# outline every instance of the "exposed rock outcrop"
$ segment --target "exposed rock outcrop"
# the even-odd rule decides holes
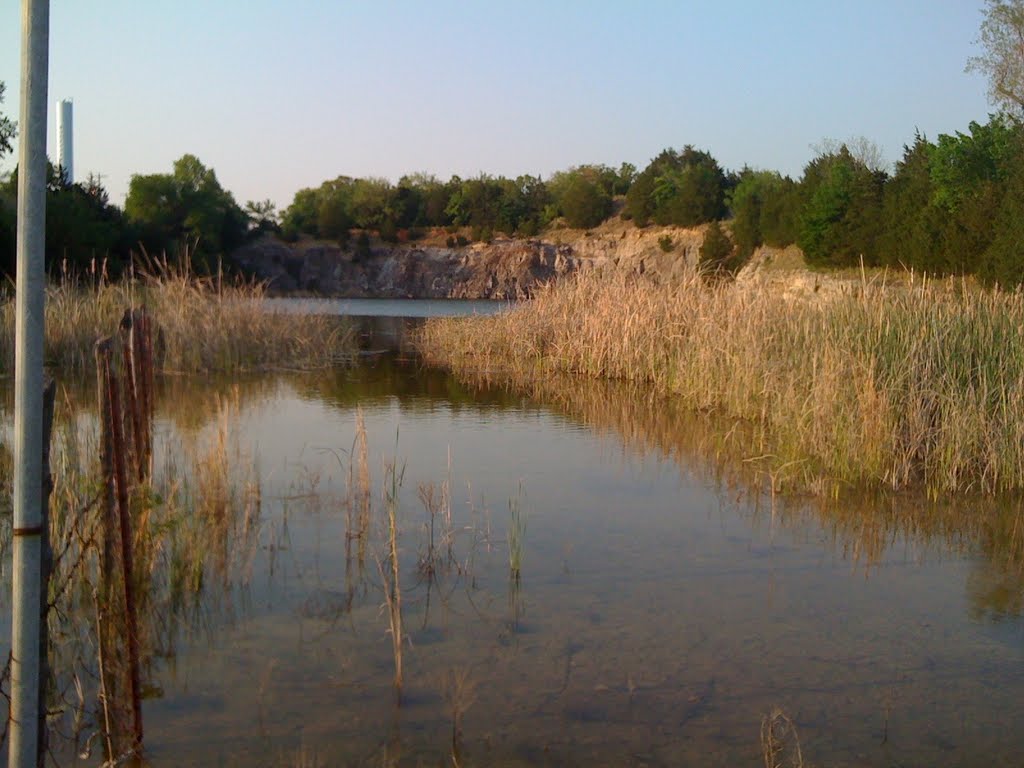
[[[561,230],[540,239],[501,239],[459,247],[411,244],[375,244],[369,254],[357,259],[353,249],[344,250],[334,245],[302,243],[290,245],[269,237],[247,245],[233,254],[236,264],[247,273],[267,282],[272,293],[304,293],[338,297],[520,299],[531,296],[541,285],[578,271],[613,269],[643,274],[660,281],[672,281],[695,264],[703,236],[703,229],[652,228],[640,229],[615,221],[588,232]]]

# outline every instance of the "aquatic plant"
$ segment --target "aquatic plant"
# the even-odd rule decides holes
[[[435,543],[435,530],[437,518],[441,512],[442,502],[442,495],[434,482],[424,482],[419,484],[417,494],[426,514],[427,550],[419,557],[418,568],[420,573],[427,581],[431,581],[435,578],[439,566]]]
[[[391,636],[394,662],[394,688],[396,705],[400,705],[403,685],[403,671],[402,662],[403,640],[402,612],[400,578],[400,567],[398,555],[398,534],[397,521],[400,493],[404,475],[404,468],[399,469],[396,461],[391,461],[384,466],[385,485],[383,489],[383,502],[387,517],[386,545],[386,553],[377,559],[378,569],[381,577],[389,621],[389,632]]]
[[[777,707],[773,707],[771,711],[762,719],[760,735],[762,757],[765,768],[803,768],[804,764],[800,742],[795,723],[787,714]]]
[[[218,416],[213,429],[184,448],[164,431],[156,447],[161,460],[151,474],[125,484],[131,515],[132,560],[124,559],[125,572],[116,566],[125,543],[112,533],[97,458],[100,454],[98,423],[66,390],[59,400],[51,454],[55,487],[50,498],[50,531],[55,560],[49,589],[51,652],[52,713],[64,712],[76,752],[88,752],[97,740],[112,760],[138,747],[130,732],[131,690],[123,683],[127,679],[125,638],[136,641],[145,688],[160,659],[172,657],[183,627],[195,619],[196,605],[214,586],[230,589],[229,572],[240,573],[243,580],[257,542],[261,497],[252,469],[237,441],[238,399],[224,398],[217,403]],[[121,592],[125,578],[131,583],[138,620],[134,631]]]
[[[520,580],[523,552],[523,548],[526,526],[526,518],[522,509],[522,486],[520,482],[516,497],[509,497],[508,504],[510,516],[508,534],[508,543],[510,576],[517,584]]]
[[[462,720],[465,713],[476,700],[476,691],[477,683],[470,669],[466,667],[450,668],[444,676],[442,684],[443,697],[449,708],[452,726],[451,737],[451,749],[450,754],[454,768],[459,768],[462,764],[463,748]]]

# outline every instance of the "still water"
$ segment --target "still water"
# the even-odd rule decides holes
[[[763,765],[761,731],[766,716],[782,713],[796,728],[786,736],[789,760],[797,738],[805,762],[818,766],[1024,764],[1024,628],[1017,507],[965,502],[955,506],[912,497],[825,505],[766,497],[743,463],[714,447],[722,426],[630,388],[571,380],[528,395],[488,385],[469,385],[391,353],[368,356],[351,369],[206,382],[163,380],[156,422],[164,466],[175,451],[198,452],[222,429],[232,463],[257,490],[258,506],[221,541],[211,542],[194,605],[158,618],[165,640],[144,665],[145,758],[151,766],[519,765]],[[396,484],[404,679],[400,708],[395,708],[393,650],[384,590],[387,563],[385,496]],[[352,492],[359,475],[357,422],[365,420],[372,517],[365,540],[352,539]],[[431,504],[446,488],[450,495],[451,523],[437,513],[431,547]],[[99,764],[99,748],[84,763],[73,756],[83,747],[56,742],[63,764]],[[516,540],[521,541],[518,580],[509,571]],[[4,642],[8,636],[9,583],[4,592]]]
[[[285,298],[268,298],[265,303],[270,310],[347,316],[360,318],[373,317],[407,318],[452,317],[495,314],[510,307],[511,302],[473,299],[451,299],[447,300],[413,299],[312,298],[303,299]]]

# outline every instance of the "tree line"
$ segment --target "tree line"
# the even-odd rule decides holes
[[[690,146],[662,151],[640,172],[632,164],[578,166],[543,179],[538,176],[451,178],[445,182],[426,174],[404,176],[394,185],[386,179],[339,177],[299,192],[279,217],[271,202],[239,204],[195,155],[183,155],[167,173],[132,176],[124,210],[112,204],[98,179],[69,184],[59,168],[51,167],[47,192],[47,270],[80,273],[104,267],[115,278],[138,251],[177,258],[186,246],[196,267],[209,268],[258,233],[272,231],[289,240],[305,236],[335,241],[359,255],[368,252],[370,232],[389,242],[414,240],[427,229],[447,227],[451,246],[502,235],[533,237],[556,222],[587,230],[617,213],[640,228],[652,224],[688,227],[712,223],[717,261],[735,271],[761,245],[799,245],[809,265],[822,267],[873,266],[903,267],[938,275],[975,274],[987,283],[1014,286],[1024,283],[1024,124],[1004,113],[932,141],[918,133],[892,169],[884,168],[870,142],[826,143],[796,179],[766,170],[725,171],[710,153]],[[0,183],[0,271],[14,275],[17,170]],[[15,125],[0,121],[0,154],[9,151]],[[720,221],[732,239],[722,239]]]
[[[594,228],[613,214],[613,200],[619,198],[621,216],[641,228],[650,224],[689,227],[728,220],[734,247],[727,260],[733,269],[745,262],[759,245],[799,245],[809,265],[823,267],[896,266],[938,275],[975,274],[987,282],[1010,286],[1024,282],[1024,124],[1003,114],[933,141],[918,133],[891,171],[883,167],[876,148],[863,139],[841,144],[826,142],[796,180],[779,172],[744,168],[737,172],[725,171],[710,153],[690,146],[662,151],[640,172],[626,162],[616,169],[600,165],[579,166],[556,174],[546,181],[529,175],[512,179],[483,175],[467,180],[454,176],[445,183],[425,174],[403,177],[396,186],[385,180],[342,177],[299,191],[281,218],[282,233],[290,239],[303,234],[347,243],[352,229],[377,231],[386,240],[405,239],[425,227],[470,227],[473,240],[494,235],[533,236],[560,218],[574,228]]]
[[[250,203],[251,210],[240,209],[231,194],[220,186],[212,169],[206,168],[194,155],[186,155],[175,162],[171,174],[133,175],[124,210],[110,202],[108,193],[95,175],[83,182],[71,183],[62,169],[51,164],[47,167],[45,261],[48,274],[70,273],[77,277],[89,274],[117,279],[138,254],[179,259],[186,250],[194,265],[201,270],[213,270],[221,256],[231,252],[267,224],[259,206]],[[18,168],[0,183],[0,272],[9,277],[15,276]]]

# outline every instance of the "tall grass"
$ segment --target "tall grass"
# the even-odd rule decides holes
[[[670,287],[623,276],[586,274],[549,288],[529,303],[494,317],[430,320],[416,340],[427,361],[465,372],[508,372],[520,380],[560,373],[644,382],[695,409],[709,409],[756,425],[747,454],[771,463],[775,482],[831,495],[848,486],[901,488],[922,485],[934,493],[970,491],[994,493],[1024,489],[1024,294],[980,291],[962,282],[910,280],[895,286],[864,279],[826,297],[791,299],[784,294],[735,283],[709,285],[695,274]]]
[[[93,367],[93,346],[97,338],[115,331],[126,308],[142,304],[147,307],[159,330],[158,347],[164,370],[186,372],[251,369],[276,366],[310,367],[325,365],[351,353],[353,332],[335,317],[269,312],[264,306],[265,286],[251,282],[226,283],[215,277],[200,277],[191,272],[187,263],[179,268],[159,261],[117,283],[88,284],[66,276],[47,287],[45,315],[45,355],[47,364],[64,371],[86,371]],[[14,357],[14,297],[0,303],[0,373],[12,372]]]

